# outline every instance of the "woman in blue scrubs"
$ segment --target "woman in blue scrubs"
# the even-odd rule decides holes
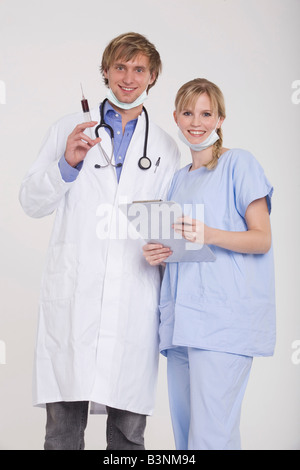
[[[216,262],[195,262],[167,263],[162,284],[160,304],[160,351],[167,356],[169,399],[176,449],[237,450],[241,448],[239,425],[242,402],[254,356],[272,356],[275,344],[275,303],[273,258],[270,219],[272,188],[261,166],[250,152],[237,148],[231,149],[224,148],[221,127],[226,115],[223,94],[216,85],[204,79],[195,79],[182,86],[176,96],[174,117],[179,129],[179,136],[191,149],[192,163],[179,170],[175,175],[167,199],[180,203],[183,209],[187,204],[196,210],[197,205],[204,205],[204,220],[195,219],[189,214],[178,220],[173,229],[190,241],[208,244],[216,256]],[[151,265],[162,264],[170,254],[170,250],[162,245],[149,244],[144,247],[144,256]]]

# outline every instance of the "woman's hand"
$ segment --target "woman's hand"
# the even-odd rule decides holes
[[[268,252],[271,246],[271,230],[269,214],[266,198],[264,197],[250,203],[246,211],[245,218],[247,230],[243,231],[227,231],[210,227],[206,225],[201,221],[186,216],[179,218],[173,226],[175,231],[180,234],[186,239],[191,242],[195,242],[201,244],[209,244],[240,253],[257,254],[264,254]]]
[[[159,265],[160,264],[165,265],[164,260],[169,256],[173,253],[172,252],[169,248],[165,246],[160,244],[149,243],[143,246],[143,255],[148,263],[153,266]]]
[[[206,232],[209,231],[209,227],[206,226],[202,221],[194,219],[188,216],[184,216],[179,218],[178,218],[176,222],[173,226],[175,232],[179,234],[187,240],[191,242],[195,242],[200,244],[204,244],[204,240]]]

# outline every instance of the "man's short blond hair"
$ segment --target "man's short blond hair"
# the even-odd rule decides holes
[[[100,69],[106,86],[108,86],[108,81],[105,77],[104,74],[114,62],[121,59],[127,62],[140,54],[147,56],[149,60],[150,73],[155,77],[153,83],[148,86],[148,91],[156,83],[158,76],[161,72],[162,66],[160,56],[154,45],[148,41],[146,37],[140,34],[132,32],[130,32],[118,36],[109,43],[103,53]]]

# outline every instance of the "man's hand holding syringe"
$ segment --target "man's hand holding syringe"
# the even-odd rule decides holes
[[[75,167],[86,157],[88,151],[100,142],[101,142],[101,137],[93,139],[84,133],[85,129],[94,127],[99,122],[91,120],[90,112],[88,102],[85,97],[82,89],[82,97],[81,104],[85,121],[84,123],[78,124],[68,138],[67,141],[65,153],[65,158],[67,162],[70,166]]]
[[[65,159],[72,167],[76,167],[81,161],[83,161],[87,154],[87,152],[101,141],[101,137],[93,139],[89,137],[85,132],[84,134],[85,129],[94,127],[97,123],[97,121],[91,121],[89,122],[85,122],[77,125],[71,134],[68,136],[65,153]]]

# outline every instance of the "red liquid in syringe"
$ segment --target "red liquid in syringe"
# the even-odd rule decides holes
[[[81,104],[85,120],[86,121],[91,121],[91,119],[89,107],[87,99],[84,96],[82,86],[81,84],[82,93],[82,97]]]

